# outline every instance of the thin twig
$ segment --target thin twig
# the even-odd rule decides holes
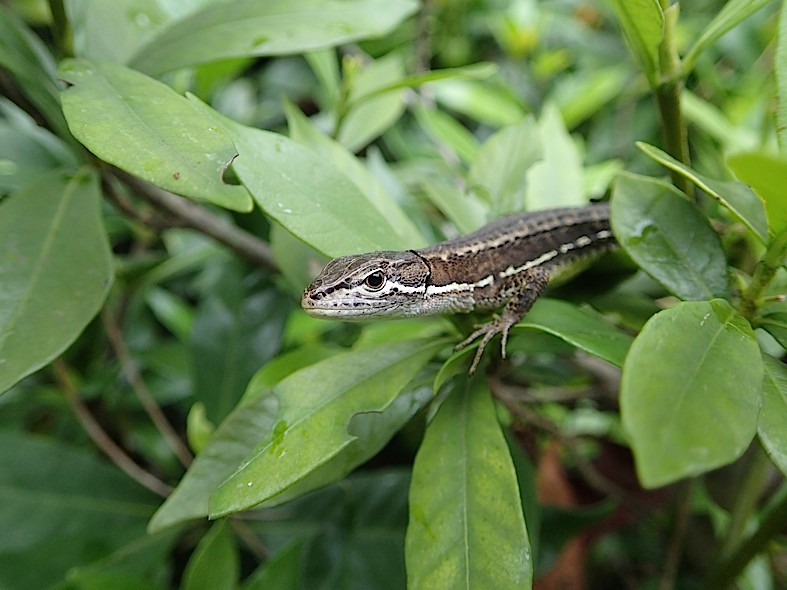
[[[247,547],[255,556],[261,562],[266,560],[270,555],[270,551],[262,542],[247,523],[238,519],[234,518],[230,520],[233,531],[237,534]]]
[[[113,173],[136,192],[139,196],[156,206],[176,216],[187,226],[200,231],[232,249],[253,263],[263,266],[274,272],[278,272],[278,266],[268,244],[231,223],[213,215],[204,208],[186,199],[144,181],[118,169],[113,169]]]
[[[167,497],[173,491],[171,487],[145,470],[136,463],[111,439],[78,396],[77,391],[69,375],[65,362],[61,359],[56,359],[52,364],[55,379],[63,392],[73,412],[88,435],[102,452],[120,469],[130,477],[146,488],[163,497]]]
[[[110,175],[104,175],[102,186],[104,193],[118,210],[128,217],[135,219],[145,226],[151,228],[156,231],[160,231],[175,227],[183,227],[184,223],[179,218],[164,219],[153,214],[141,211],[120,191],[114,181],[115,179]]]
[[[188,466],[194,458],[165,416],[151,394],[142,376],[136,363],[127,348],[120,329],[107,306],[102,309],[101,316],[102,322],[113,350],[118,358],[124,375],[149,417],[183,465]]]

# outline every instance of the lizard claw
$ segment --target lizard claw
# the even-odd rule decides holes
[[[474,374],[479,364],[486,346],[493,337],[499,333],[502,334],[501,350],[502,358],[506,358],[506,348],[508,332],[517,320],[513,319],[508,319],[503,316],[496,316],[492,321],[482,324],[464,340],[455,346],[454,350],[457,351],[465,347],[480,337],[482,337],[469,371],[470,376]]]

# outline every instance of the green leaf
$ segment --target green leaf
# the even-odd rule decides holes
[[[514,329],[525,328],[540,330],[555,335],[570,344],[592,355],[602,359],[618,367],[622,367],[633,338],[615,327],[593,311],[581,308],[566,302],[542,297],[538,299],[526,316],[516,325]]]
[[[783,188],[787,182],[787,159],[763,153],[752,152],[737,155],[729,158],[727,164],[739,179],[750,186],[764,201],[771,234],[776,235],[787,227],[787,196],[784,192]]]
[[[223,480],[230,476],[237,466],[259,440],[261,435],[273,426],[277,412],[277,401],[272,395],[258,395],[235,409],[219,426],[213,436],[191,465],[186,474],[172,493],[155,513],[148,526],[150,532],[155,533],[187,520],[207,517],[209,510],[209,496]]]
[[[100,196],[97,177],[93,174],[81,173],[69,178],[63,172],[54,172],[45,175],[37,182],[0,203],[0,284],[4,293],[0,300],[0,393],[19,380],[45,365],[62,353],[77,337],[99,310],[106,297],[113,279],[112,258],[100,214]]]
[[[729,0],[716,15],[686,54],[683,63],[683,77],[688,76],[694,68],[698,56],[708,47],[714,43],[726,33],[742,22],[752,14],[773,1],[771,0]]]
[[[225,481],[211,497],[210,505],[212,518],[247,509],[284,492],[345,451],[356,441],[375,434],[374,429],[361,433],[352,422],[368,412],[383,413],[394,403],[397,396],[444,343],[440,341],[423,342],[407,340],[357,350],[333,357],[293,374],[273,388],[272,395],[278,404],[277,421],[243,462],[236,472]],[[373,422],[363,421],[366,428]]]
[[[528,539],[514,466],[498,422],[491,396],[479,379],[463,382],[462,390],[452,392],[442,404],[428,427],[415,461],[410,492],[410,521],[408,526],[405,549],[409,589],[508,588],[531,588],[532,566]]]
[[[465,163],[470,163],[475,157],[479,149],[479,143],[473,133],[450,115],[435,107],[430,108],[420,102],[414,106],[414,113],[419,124],[434,142],[444,148],[449,148]]]
[[[404,542],[407,519],[407,491],[409,483],[409,470],[402,468],[378,468],[357,473],[335,484],[273,511],[261,511],[265,519],[252,521],[255,532],[260,531],[267,547],[279,547],[284,533],[297,544],[294,557],[282,556],[288,563],[272,563],[274,571],[268,579],[269,585],[254,584],[245,589],[282,590],[286,589],[331,590],[347,588],[378,590],[400,590],[405,589]],[[279,557],[278,553],[273,556],[274,562]]]
[[[70,85],[61,95],[63,110],[73,135],[99,158],[149,182],[183,196],[208,202],[237,211],[249,211],[252,206],[251,198],[244,187],[224,184],[222,175],[237,153],[229,137],[198,111],[184,98],[162,83],[117,64],[79,60],[68,60],[61,65],[60,74]]]
[[[578,149],[567,130],[559,112],[554,105],[545,105],[538,126],[541,149],[541,159],[533,164],[527,172],[527,186],[526,209],[533,210],[582,205],[587,201],[583,196],[583,174],[581,158]]]
[[[124,63],[128,61],[140,47],[147,43],[175,20],[183,18],[197,10],[204,1],[200,0],[179,0],[176,10],[173,6],[168,10],[165,2],[158,0],[116,0],[109,2],[102,0],[69,0],[66,5],[70,25],[74,33],[74,50],[78,57]]]
[[[685,300],[701,300],[726,295],[728,291],[727,263],[718,235],[713,231],[704,215],[681,193],[670,184],[651,178],[622,172],[617,178],[613,191],[611,220],[614,233],[619,242],[635,262],[669,291]]]
[[[664,151],[643,142],[637,142],[637,147],[647,155],[667,168],[682,175],[719,202],[731,212],[737,219],[749,228],[762,243],[768,242],[768,224],[762,200],[744,183],[716,180],[700,174],[676,160]]]
[[[309,148],[332,164],[356,185],[377,210],[386,218],[390,220],[392,226],[405,243],[410,244],[409,248],[418,248],[427,245],[422,235],[379,181],[369,171],[359,159],[338,142],[318,131],[296,106],[285,99],[284,106],[291,138]]]
[[[357,97],[354,102],[361,102],[393,90],[413,88],[429,83],[444,80],[469,79],[481,79],[490,77],[498,71],[498,65],[488,62],[482,62],[463,67],[449,68],[430,70],[406,76],[386,86],[382,86]]]
[[[403,58],[397,54],[390,54],[366,65],[344,78],[349,82],[349,96],[346,107],[347,113],[340,119],[336,133],[338,141],[352,151],[358,151],[393,125],[400,117],[405,109],[405,97],[406,91],[402,84],[405,74]]]
[[[175,529],[158,535],[143,535],[109,554],[84,566],[77,566],[69,569],[66,579],[51,590],[102,590],[109,587],[115,590],[165,590],[162,573],[168,571],[169,565],[168,561],[181,531]]]
[[[188,561],[183,575],[182,590],[204,590],[231,589],[236,587],[239,577],[240,567],[238,551],[233,534],[228,522],[222,521],[214,524],[202,538]]]
[[[7,99],[0,98],[0,163],[0,194],[10,194],[37,180],[40,176],[55,168],[72,169],[79,165],[79,160],[60,138],[37,124],[26,112]]]
[[[290,303],[273,287],[264,288],[249,280],[247,269],[235,261],[223,266],[211,293],[202,300],[195,317],[190,343],[190,350],[193,360],[194,385],[193,392],[195,399],[204,403],[208,418],[216,424],[224,419],[242,396],[249,380],[260,366],[273,358],[281,348],[282,334]]]
[[[60,105],[55,62],[48,49],[28,26],[14,15],[6,5],[0,5],[0,67],[6,69],[17,81],[15,87],[31,100],[34,105],[45,117],[57,134],[64,139],[69,137],[68,130]]]
[[[526,176],[527,171],[541,156],[541,147],[538,139],[539,131],[534,120],[529,116],[519,124],[503,128],[487,139],[481,147],[471,165],[468,177],[468,184],[471,189],[488,198],[492,204],[494,212],[499,215],[524,210],[525,196],[527,191]]]
[[[472,232],[482,226],[487,217],[488,210],[474,192],[463,191],[461,187],[447,179],[436,175],[425,177],[420,183],[421,188],[432,203],[455,225],[459,232],[464,234]]]
[[[547,100],[547,104],[554,103],[558,107],[566,128],[573,129],[596,114],[619,96],[628,80],[629,76],[625,70],[617,65],[598,69],[582,70],[573,75],[556,78],[554,91]]]
[[[619,19],[626,39],[635,58],[639,61],[645,75],[651,86],[655,87],[658,81],[660,60],[659,51],[664,32],[664,14],[658,0],[611,0],[612,5]]]
[[[20,433],[0,432],[0,496],[3,508],[0,512],[0,529],[6,532],[0,538],[0,588],[49,588],[60,581],[71,568],[87,565],[108,556],[117,550],[145,539],[145,523],[159,502],[157,498],[101,459],[92,451],[72,449],[60,440]]]
[[[763,328],[775,338],[783,348],[787,348],[787,306],[782,303],[774,306],[769,306],[757,319],[757,326]]]
[[[221,115],[191,95],[194,104],[226,131],[233,139],[240,155],[233,162],[234,170],[262,209],[293,234],[319,251],[331,257],[377,250],[404,250],[412,247],[399,234],[396,228],[361,192],[356,185],[323,157],[282,135],[245,126]]]
[[[298,590],[298,583],[301,566],[307,556],[304,550],[304,543],[295,542],[266,559],[246,580],[241,589],[246,590]]]
[[[268,0],[261,2],[254,0],[245,0],[229,3],[218,3],[176,23],[139,50],[129,64],[134,68],[153,75],[184,67],[236,57],[296,54],[386,34],[417,10],[419,4],[413,0],[390,2],[386,0]]]
[[[745,451],[756,432],[763,372],[762,358],[752,328],[726,301],[717,299],[707,302],[684,302],[656,315],[648,321],[632,346],[623,368],[620,401],[623,426],[630,437],[640,481],[648,488],[664,485],[681,478],[700,474],[734,461]]]
[[[781,362],[765,354],[764,359],[764,376],[762,390],[762,406],[759,417],[758,430],[759,438],[774,464],[781,470],[783,474],[787,475],[787,425],[787,367]]]
[[[235,469],[260,440],[260,436],[272,428],[278,411],[277,400],[270,394],[272,387],[294,372],[329,357],[334,353],[328,349],[311,347],[297,349],[279,356],[259,370],[250,382],[241,402],[218,427],[204,448],[197,456],[176,488],[157,511],[149,523],[149,530],[154,533],[188,520],[207,517],[209,509],[209,496]]]
[[[431,83],[427,87],[428,91],[433,94],[438,103],[455,112],[460,113],[477,121],[496,127],[510,126],[518,124],[527,113],[518,96],[505,84],[493,79],[484,81],[468,79],[452,78]]]

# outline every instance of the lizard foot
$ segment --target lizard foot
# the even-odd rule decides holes
[[[470,376],[474,374],[478,366],[486,346],[493,337],[499,333],[502,334],[501,350],[502,358],[506,357],[506,346],[508,333],[511,327],[516,324],[519,318],[506,317],[505,313],[500,316],[496,316],[490,321],[480,325],[464,340],[455,346],[454,350],[457,351],[465,347],[481,336],[481,340],[475,355],[469,371]]]

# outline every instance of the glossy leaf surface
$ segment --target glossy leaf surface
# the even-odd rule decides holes
[[[479,379],[463,383],[463,390],[453,391],[441,405],[428,427],[414,464],[410,498],[410,516],[405,547],[409,589],[530,588],[532,575],[531,557],[514,466],[498,422],[491,396]]]
[[[70,85],[61,95],[64,113],[73,135],[98,157],[134,175],[175,193],[237,211],[249,211],[252,206],[251,198],[244,187],[224,184],[222,175],[237,153],[232,141],[221,129],[168,86],[118,64],[80,60],[68,60],[61,65],[60,74]]]
[[[726,259],[719,238],[700,211],[681,193],[671,185],[652,178],[623,173],[617,177],[613,193],[611,221],[613,230],[619,242],[639,266],[675,295],[685,300],[701,300],[726,295],[728,288]]]
[[[660,313],[649,320],[633,344],[623,369],[620,400],[622,421],[632,445],[641,482],[647,487],[657,487],[684,477],[700,474],[733,461],[745,451],[756,432],[764,367],[752,328],[722,299],[707,302],[684,302]]]

